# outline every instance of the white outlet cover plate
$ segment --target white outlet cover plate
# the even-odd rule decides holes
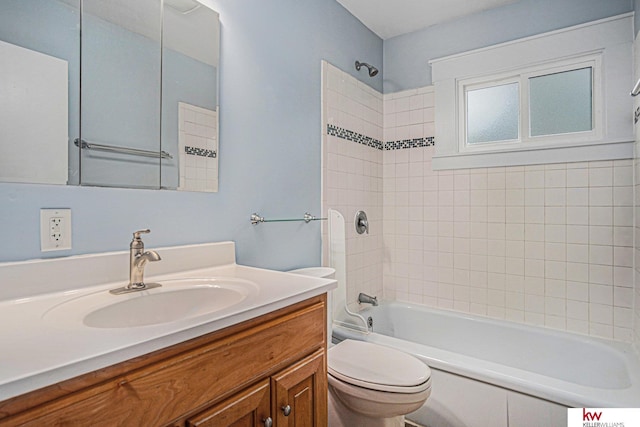
[[[65,208],[61,208],[57,209],[40,209],[40,224],[41,252],[68,250],[72,249],[71,240],[71,209]],[[61,227],[62,238],[57,243],[50,238],[50,222],[51,218],[62,218]]]

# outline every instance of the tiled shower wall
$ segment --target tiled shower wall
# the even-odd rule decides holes
[[[382,242],[376,241],[376,250],[364,253],[359,238],[353,233],[348,250],[358,267],[349,265],[349,270],[382,264],[383,293],[385,298],[421,304],[626,341],[633,341],[633,160],[570,163],[517,167],[434,171],[431,166],[433,151],[433,89],[429,87],[383,96],[383,142],[377,150],[382,159],[382,175],[374,177],[382,186],[382,210],[368,213],[372,224],[382,228]],[[350,223],[357,204],[350,201],[369,197],[377,200],[380,190],[362,195],[348,183],[366,179],[363,169],[351,168],[345,159],[341,166],[327,157],[357,160],[359,149],[368,156],[359,159],[378,158],[369,148],[340,137],[326,138],[324,206],[347,206],[346,220]],[[365,282],[349,283],[351,301],[361,291],[379,292],[381,276],[371,277],[380,269],[370,268]],[[342,121],[339,126],[348,132],[350,123]],[[332,69],[338,76],[351,80],[345,73]],[[341,200],[339,186],[343,186]]]
[[[355,303],[358,291],[374,295],[382,295],[382,164],[383,152],[379,149],[382,138],[382,95],[373,89],[327,63],[323,61],[323,88],[322,103],[323,119],[322,210],[325,217],[329,208],[340,211],[345,219],[347,258],[347,299]],[[360,235],[355,232],[354,218],[357,210],[365,210],[369,221],[369,233]],[[323,241],[327,242],[327,223],[323,222]],[[328,260],[326,243],[323,247],[323,259]]]

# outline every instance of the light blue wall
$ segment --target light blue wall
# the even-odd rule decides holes
[[[389,39],[384,41],[384,94],[425,86],[431,84],[431,68],[428,64],[429,60],[445,56],[562,28],[628,12],[634,11],[634,0],[522,0],[515,3],[469,16],[460,19]]]
[[[226,240],[236,240],[238,261],[245,264],[281,269],[318,264],[321,258],[320,223],[279,223],[250,226],[249,215],[256,211],[269,218],[300,216],[306,211],[320,215],[321,149],[320,60],[324,59],[364,80],[364,73],[355,73],[353,63],[357,58],[376,64],[382,63],[382,41],[333,0],[300,1],[296,0],[217,0],[211,1],[220,13],[222,49],[220,72],[221,85],[220,100],[220,192],[216,194],[19,184],[0,184],[0,225],[4,239],[0,247],[0,261],[128,249],[132,231],[149,226],[153,233],[144,237],[148,247]],[[39,249],[39,209],[43,207],[71,207],[73,219],[73,251],[42,254]],[[382,71],[375,79],[366,78],[366,82],[378,90],[382,89]]]

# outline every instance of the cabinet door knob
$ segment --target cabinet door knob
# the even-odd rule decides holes
[[[285,405],[287,406],[282,406],[281,408],[284,414],[284,416],[289,416],[291,412],[291,408],[290,405]]]
[[[273,422],[271,417],[267,417],[267,418],[262,420],[264,424],[265,427],[271,427],[273,426]]]

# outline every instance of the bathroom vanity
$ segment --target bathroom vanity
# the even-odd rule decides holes
[[[326,326],[326,292],[336,286],[333,280],[304,277],[224,263],[210,268],[177,273],[181,277],[223,277],[255,282],[257,290],[232,307],[182,320],[129,328],[91,327],[88,334],[82,333],[86,325],[79,324],[74,327],[69,319],[47,317],[46,313],[64,304],[65,292],[35,297],[33,307],[50,308],[26,321],[25,340],[5,343],[12,347],[0,362],[0,390],[6,398],[0,400],[0,426],[27,425],[93,425],[222,426],[325,426],[327,421]],[[55,334],[63,350],[43,347],[31,341],[39,333]],[[24,313],[30,302],[3,303],[2,317],[17,306]],[[75,300],[96,294],[96,289],[82,291],[80,295],[67,291]],[[173,281],[175,274],[151,276],[161,283]],[[172,265],[171,248],[157,249],[162,256]],[[36,318],[49,320],[46,324],[33,326]],[[98,295],[108,291],[109,285],[99,286]],[[0,280],[8,276],[0,264]]]

